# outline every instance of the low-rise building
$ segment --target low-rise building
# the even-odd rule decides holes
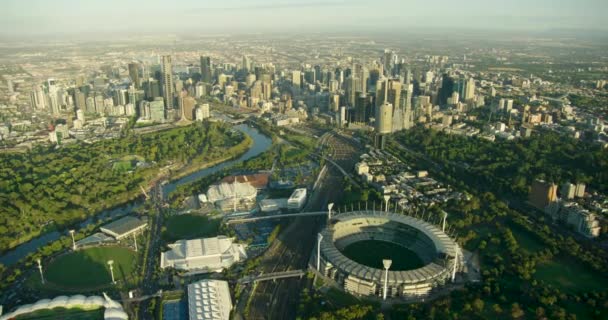
[[[296,189],[292,194],[288,200],[288,209],[291,210],[297,210],[297,211],[301,210],[304,206],[306,202],[307,194],[307,190],[304,188],[299,188],[301,189]]]

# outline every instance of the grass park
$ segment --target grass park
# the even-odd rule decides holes
[[[343,249],[343,254],[354,261],[367,266],[379,269],[383,269],[382,260],[391,258],[392,262],[390,270],[396,271],[410,270],[419,268],[424,266],[423,262],[413,251],[393,243],[383,241],[371,240],[367,240],[354,243]]]
[[[93,247],[69,253],[61,256],[52,261],[45,271],[46,280],[52,284],[64,289],[91,290],[106,286],[111,283],[111,276],[109,267],[106,261],[113,260],[114,262],[113,269],[116,282],[130,278],[135,270],[136,264],[136,254],[133,250],[121,247]]]
[[[162,235],[164,240],[170,242],[185,239],[212,237],[217,235],[221,223],[221,219],[212,219],[207,216],[189,214],[173,215],[167,219],[165,224],[166,228]]]
[[[585,292],[605,290],[608,286],[608,279],[605,275],[597,273],[589,269],[580,263],[570,258],[561,256],[556,256],[550,262],[538,265],[536,268],[535,278],[555,287],[566,293],[571,293],[573,294]]]

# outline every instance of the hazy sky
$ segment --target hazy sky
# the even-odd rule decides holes
[[[400,29],[451,28],[520,30],[565,29],[608,29],[607,24],[603,21],[608,11],[608,0],[365,0],[213,0],[32,0],[0,0],[0,33],[17,35],[22,34],[72,33],[91,32],[190,32],[198,33],[278,31],[327,31]]]

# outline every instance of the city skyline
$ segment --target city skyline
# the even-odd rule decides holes
[[[527,1],[519,0],[489,5],[481,0],[462,1],[456,5],[447,0],[411,1],[382,0],[373,2],[361,1],[334,1],[260,0],[252,1],[230,0],[219,3],[198,2],[190,0],[181,0],[176,2],[135,0],[131,1],[87,1],[86,5],[77,5],[71,0],[48,1],[30,0],[21,1],[9,0],[4,3],[5,8],[0,15],[0,34],[6,37],[43,35],[56,36],[98,33],[196,33],[201,34],[267,32],[313,32],[321,30],[331,32],[360,31],[401,31],[436,29],[507,30],[524,32],[538,32],[560,30],[606,30],[603,20],[603,14],[608,8],[608,2],[597,0],[574,1],[570,0],[551,1],[545,0]]]

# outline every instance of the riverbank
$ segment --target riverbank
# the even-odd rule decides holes
[[[0,285],[0,304],[8,304],[16,297],[10,293],[18,293],[18,289],[12,290],[8,287],[16,288],[20,285],[22,276],[21,270],[28,270],[35,264],[34,257],[46,258],[40,248],[58,246],[49,251],[66,250],[71,244],[71,239],[66,235],[55,231],[40,236],[27,243],[21,245],[0,259],[12,254],[14,262],[7,271],[2,273],[3,281]],[[208,162],[196,164],[206,167],[183,177],[171,176],[171,182],[162,185],[164,195],[170,193],[178,187],[214,174],[237,163],[253,158],[267,151],[272,145],[272,140],[253,127],[245,125],[238,125],[234,128],[244,133],[250,140],[245,139],[232,148],[246,145],[249,149],[241,156],[233,155],[230,160],[213,165]],[[119,205],[110,212],[106,211],[95,214],[79,224],[80,231],[77,227],[77,234],[85,229],[84,233],[78,237],[90,234],[100,224],[99,217],[115,219],[134,210],[141,206],[141,202],[137,203],[131,203]],[[217,162],[221,160],[213,160]]]
[[[219,159],[205,162],[197,163],[191,163],[185,166],[170,173],[171,181],[177,180],[201,170],[209,168],[224,162],[236,159],[240,157],[248,151],[251,147],[253,143],[253,139],[248,135],[245,134],[243,141],[227,150],[227,154],[232,154]]]

